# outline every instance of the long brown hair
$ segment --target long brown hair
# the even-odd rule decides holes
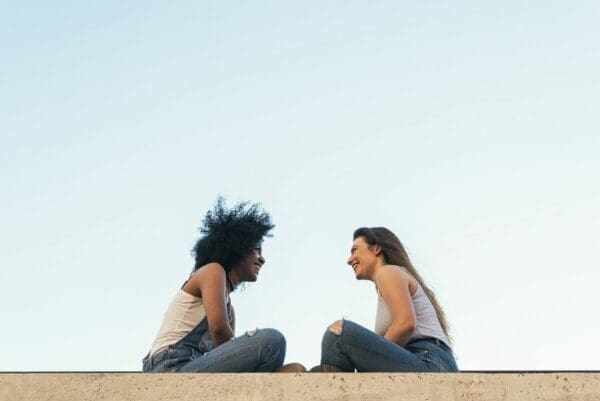
[[[404,247],[396,235],[391,231],[384,227],[362,227],[355,230],[353,238],[363,237],[370,246],[377,245],[381,247],[384,260],[388,265],[394,265],[406,268],[409,272],[417,281],[424,291],[431,302],[435,310],[441,326],[448,339],[450,339],[448,326],[445,315],[434,293],[425,283],[411,262]]]

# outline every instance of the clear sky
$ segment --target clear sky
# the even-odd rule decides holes
[[[386,225],[403,240],[418,270],[436,291],[450,322],[461,369],[599,369],[600,295],[600,115],[600,2],[506,1],[499,3],[426,1],[178,2],[1,2],[0,11],[0,318],[1,370],[139,370],[169,302],[192,268],[191,252],[202,218],[220,193],[232,203],[241,200],[260,201],[272,215],[277,228],[263,246],[267,262],[258,281],[233,295],[240,332],[257,327],[277,327],[288,339],[287,361],[318,364],[321,336],[328,324],[343,316],[372,328],[377,297],[372,283],[356,281],[346,261],[355,227]]]

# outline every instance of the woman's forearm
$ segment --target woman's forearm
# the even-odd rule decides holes
[[[234,337],[234,333],[229,325],[225,325],[225,326],[217,328],[211,329],[210,331],[213,338],[213,343],[215,347],[219,345],[228,341]]]
[[[397,344],[403,347],[408,343],[414,331],[414,325],[400,324],[392,324],[385,333],[384,338]]]

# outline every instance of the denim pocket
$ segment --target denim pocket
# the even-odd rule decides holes
[[[419,349],[417,350],[412,353],[418,357],[418,358],[424,362],[428,363],[432,363],[433,361],[431,358],[429,351],[425,349]]]
[[[190,348],[168,348],[163,350],[149,358],[147,362],[144,366],[144,371],[157,372],[177,372],[182,366],[195,358],[194,351]]]
[[[446,372],[453,372],[458,371],[457,367],[451,352],[436,346],[431,346],[430,349],[426,349],[420,348],[412,352],[429,366],[431,371]]]
[[[438,359],[440,370],[446,372],[457,372],[458,368],[455,360],[451,352],[445,351],[441,353],[440,353],[437,359]]]

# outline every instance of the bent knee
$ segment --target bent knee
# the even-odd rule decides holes
[[[328,327],[329,332],[339,336],[343,333],[343,320],[337,320]]]
[[[257,330],[255,335],[257,336],[267,343],[277,346],[281,348],[285,348],[286,344],[285,338],[281,332],[275,329],[269,328],[261,329]]]

